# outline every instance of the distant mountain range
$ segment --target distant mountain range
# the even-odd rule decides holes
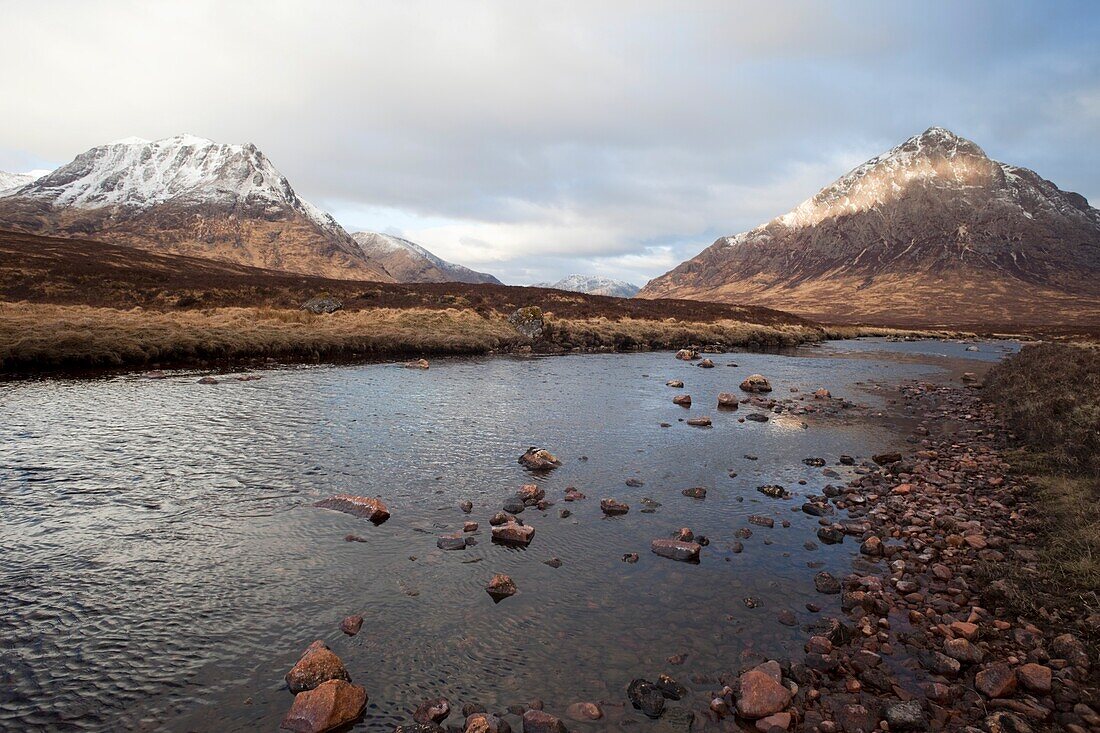
[[[358,232],[351,235],[368,259],[384,268],[397,282],[415,283],[420,282],[454,282],[502,284],[494,276],[443,260],[416,243],[391,235],[369,232]]]
[[[37,179],[32,175],[0,173],[0,228],[39,234],[79,237],[278,270],[330,277],[394,282],[498,282],[495,278],[443,261],[416,244],[385,235],[363,233],[354,239],[328,214],[299,197],[267,157],[253,145],[221,144],[189,134],[156,141],[131,138],[93,148],[62,167]]]
[[[610,279],[605,277],[588,275],[572,274],[554,283],[537,283],[531,287],[542,287],[581,293],[627,298],[632,297],[640,291],[639,287],[628,282]]]
[[[764,305],[832,321],[896,322],[905,325],[1071,322],[1100,317],[1100,212],[1077,193],[1063,191],[1031,170],[990,160],[978,145],[942,128],[934,127],[854,169],[788,213],[747,232],[719,239],[705,251],[645,285],[639,297],[689,298]]]

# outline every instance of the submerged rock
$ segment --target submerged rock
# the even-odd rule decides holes
[[[673,397],[673,403],[684,407],[690,407],[692,403],[692,397],[688,394],[681,394]]]
[[[601,500],[600,505],[601,509],[605,515],[612,516],[623,515],[629,513],[629,506],[612,498]]]
[[[365,710],[368,699],[367,693],[363,687],[337,678],[323,683],[314,689],[302,692],[296,695],[290,710],[281,722],[281,729],[301,733],[324,733],[338,729],[359,719]]]
[[[702,487],[694,487],[692,488],[683,489],[681,493],[687,497],[697,499],[705,499],[707,494],[707,489]]]
[[[523,727],[523,733],[567,733],[567,729],[560,719],[550,714],[538,709],[529,709],[522,715]]]
[[[377,525],[387,520],[390,516],[388,509],[381,499],[377,498],[357,496],[348,494],[338,494],[318,502],[313,506],[338,511],[367,519]]]
[[[733,393],[723,392],[718,395],[717,407],[721,410],[734,410],[738,409],[738,399]]]
[[[443,698],[436,698],[424,701],[417,708],[413,715],[414,722],[423,723],[432,723],[439,724],[449,716],[451,708],[447,699]]]
[[[685,383],[681,380],[673,379],[666,382],[666,386],[674,388],[683,388]]]
[[[437,547],[442,550],[449,551],[464,550],[467,545],[467,538],[461,533],[453,533],[455,534],[440,536],[437,540]]]
[[[403,366],[408,369],[413,369],[428,370],[430,366],[429,362],[425,359],[421,358],[421,359],[413,361],[406,362]]]
[[[350,681],[350,677],[340,658],[328,648],[322,640],[316,640],[308,647],[299,660],[285,676],[285,680],[291,692],[298,693],[312,689],[329,680],[337,680]]]
[[[704,416],[691,418],[686,421],[689,426],[702,427],[712,427],[712,421],[710,417]]]
[[[715,364],[712,360],[708,358],[703,358],[697,366],[703,368],[714,368]]]
[[[769,485],[764,485],[757,488],[758,491],[766,496],[773,498],[782,499],[790,498],[791,494],[782,486],[774,484]]]
[[[627,696],[633,707],[652,719],[659,718],[664,710],[665,698],[660,689],[652,683],[643,679],[635,679],[628,685]]]
[[[770,665],[763,665],[743,673],[738,680],[740,691],[737,700],[737,712],[741,717],[753,720],[766,717],[782,711],[790,702],[793,696],[790,690],[782,684],[777,670],[764,669]]]

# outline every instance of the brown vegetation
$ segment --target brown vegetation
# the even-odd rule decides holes
[[[822,338],[822,331],[814,324],[778,311],[689,301],[629,300],[536,288],[454,283],[407,285],[311,277],[175,255],[165,255],[96,242],[0,233],[0,369],[7,371],[62,367],[139,365],[257,357],[288,359],[391,358],[408,355],[465,354],[532,348],[545,351],[677,348],[686,344],[785,346]],[[506,320],[514,310],[526,306],[540,306],[547,322],[543,336],[534,343],[522,337]],[[315,315],[298,310],[303,302],[322,293],[344,302],[343,309],[329,315]]]
[[[1034,614],[1045,605],[1070,604],[1100,612],[1100,351],[1090,348],[1050,343],[1027,346],[1017,355],[996,366],[986,377],[984,394],[1011,431],[1020,448],[1009,457],[1018,472],[1029,475],[1035,504],[1042,512],[1042,521],[1036,528],[1041,538],[1038,574],[1012,573],[1015,584],[1021,591],[1014,600],[1023,609]],[[1004,567],[990,568],[991,576],[1004,573]]]

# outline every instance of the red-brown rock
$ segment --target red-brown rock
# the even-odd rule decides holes
[[[367,519],[376,524],[380,524],[390,518],[390,512],[384,503],[378,498],[364,497],[347,494],[338,494],[334,496],[316,503],[316,507],[339,511]]]
[[[486,587],[486,591],[496,601],[498,601],[515,594],[517,592],[517,588],[514,582],[508,575],[502,574],[495,574]]]
[[[1015,670],[1003,663],[994,663],[979,671],[975,676],[975,688],[989,699],[1010,697],[1016,692],[1017,682]]]
[[[350,677],[340,658],[325,645],[324,641],[318,640],[310,645],[300,659],[286,675],[285,680],[290,690],[296,693],[312,689],[329,680],[339,680],[350,681]]]
[[[343,619],[340,626],[342,632],[350,636],[356,635],[361,629],[364,620],[362,615],[351,615]]]
[[[296,695],[290,710],[282,721],[281,729],[297,733],[325,733],[342,727],[360,718],[365,710],[368,698],[365,689],[361,686],[337,679],[331,679],[321,684],[314,689],[302,692]]]
[[[534,533],[534,528],[528,525],[522,525],[515,521],[511,521],[492,528],[492,540],[498,543],[525,546],[529,545]]]
[[[669,539],[657,539],[652,541],[651,546],[652,552],[660,556],[679,561],[698,561],[701,547],[698,543],[692,542],[686,542]]]
[[[767,717],[781,711],[791,702],[792,692],[766,672],[758,669],[753,669],[741,675],[739,680],[740,692],[737,701],[737,711],[741,717],[753,720]]]
[[[1028,663],[1019,667],[1016,671],[1017,680],[1028,690],[1034,693],[1043,695],[1051,693],[1052,677],[1052,670],[1048,667],[1035,663]]]
[[[560,719],[541,710],[529,709],[523,715],[523,729],[524,733],[567,733],[567,729]]]

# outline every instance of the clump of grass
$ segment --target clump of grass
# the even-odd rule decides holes
[[[990,578],[1007,578],[1013,590],[1008,601],[1014,608],[1036,619],[1057,608],[1071,618],[1081,619],[1100,611],[1100,350],[1064,344],[1044,343],[1030,346],[991,369],[984,383],[983,398],[991,403],[1016,440],[1018,447],[1006,456],[1015,471],[1029,477],[1029,497],[1038,515],[1033,525],[1039,537],[1037,573],[1019,565],[990,568]],[[1080,629],[1094,650],[1100,641],[1095,629],[1086,624]]]
[[[1029,449],[1043,453],[1062,471],[1100,476],[1100,350],[1064,344],[1043,343],[1027,346],[1018,354],[993,368],[985,379],[985,394],[1007,425]]]

